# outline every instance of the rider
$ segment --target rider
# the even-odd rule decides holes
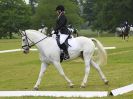
[[[68,49],[68,45],[66,43],[67,38],[68,40],[69,32],[67,28],[67,19],[65,15],[65,9],[63,5],[58,5],[56,8],[56,9],[58,16],[56,23],[56,25],[54,29],[55,32],[54,33],[59,36],[60,40],[59,39],[60,47],[64,52],[64,59],[69,59]]]
[[[129,32],[129,26],[128,21],[125,21],[124,24],[126,34],[127,33]]]
[[[125,21],[124,23],[124,27],[125,25],[127,28],[128,24],[128,21]]]

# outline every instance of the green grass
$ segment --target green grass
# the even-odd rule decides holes
[[[75,85],[74,88],[69,88],[67,85],[66,81],[60,76],[58,72],[52,64],[48,67],[44,77],[40,86],[40,90],[43,90],[48,91],[46,90],[53,91],[57,90],[60,91],[64,90],[67,91],[105,91],[103,90],[109,91],[113,89],[121,87],[133,83],[133,37],[130,38],[129,41],[124,41],[119,38],[113,37],[100,37],[96,39],[98,39],[102,42],[104,46],[114,46],[117,48],[113,50],[107,50],[108,54],[108,64],[105,66],[101,67],[107,78],[110,82],[109,81],[109,86],[105,85],[104,84],[101,79],[100,79],[98,74],[94,68],[91,68],[91,71],[89,76],[88,83],[86,88],[79,88],[84,75],[84,64],[82,60],[80,59],[75,60],[67,62],[62,62],[62,66],[67,76],[73,81]],[[27,55],[26,55],[21,52],[17,52],[15,53],[6,53],[0,54],[0,89],[1,91],[6,90],[32,90],[38,76],[40,68],[40,62],[38,52],[31,52]],[[21,46],[21,40],[19,39],[15,39],[11,40],[0,40],[0,50],[15,49],[20,48]],[[120,96],[112,97],[99,98],[100,99],[132,99],[133,97],[133,93],[131,92],[130,92]],[[15,97],[11,98],[9,98],[9,99],[54,99],[51,97]],[[56,99],[67,99],[62,97],[60,98],[53,98]],[[68,98],[71,99],[83,99],[81,98]],[[2,98],[3,99],[8,99],[8,98]],[[97,98],[93,98],[93,99],[97,99]]]
[[[93,31],[90,29],[82,29],[78,31],[78,32],[80,36],[93,37],[111,37],[115,35],[114,33],[102,32],[101,31],[98,35],[98,31]]]
[[[1,39],[0,42],[0,50],[4,50],[11,49],[20,48],[21,46],[21,40],[20,39],[16,39],[12,40],[13,39],[6,39],[8,40],[4,39]]]

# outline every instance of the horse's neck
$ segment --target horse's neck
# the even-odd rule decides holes
[[[28,33],[27,34],[27,35],[31,41],[35,43],[42,39],[46,37],[47,36],[37,31],[32,31]]]

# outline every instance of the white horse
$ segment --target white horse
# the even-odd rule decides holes
[[[125,27],[116,27],[116,35],[119,36],[125,31]]]
[[[25,31],[21,31],[22,37],[22,47],[24,51],[24,53],[28,53],[31,46],[35,45],[37,48],[40,54],[40,59],[42,63],[41,62],[41,67],[38,79],[34,87],[34,90],[38,90],[40,84],[44,73],[45,73],[47,67],[49,63],[52,63],[56,68],[59,72],[61,76],[63,76],[68,83],[70,87],[73,87],[74,84],[72,82],[65,74],[60,63],[60,49],[57,44],[56,39],[52,37],[47,37],[47,36],[43,34],[38,31],[34,30],[27,30]],[[67,42],[72,46],[68,48],[68,51],[70,56],[70,60],[80,56],[82,55],[85,63],[85,74],[83,80],[81,84],[81,87],[85,87],[87,82],[87,79],[89,75],[90,69],[90,65],[92,65],[98,72],[101,78],[104,82],[106,84],[108,84],[108,81],[99,66],[101,63],[103,66],[104,62],[105,64],[107,60],[106,50],[105,52],[104,48],[100,42],[94,38],[78,37],[76,38],[71,39]],[[97,53],[99,57],[98,63],[95,62],[92,57],[93,56],[95,51],[95,47],[97,47]]]
[[[130,26],[127,27],[129,28],[123,27],[117,27],[116,30],[116,35],[120,37],[122,37],[122,39],[126,40],[126,36],[128,41],[130,29]]]
[[[133,26],[130,26],[130,32],[132,36],[133,34]]]

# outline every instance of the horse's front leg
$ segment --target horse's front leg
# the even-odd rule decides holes
[[[59,72],[61,76],[63,76],[67,82],[68,82],[70,87],[72,88],[74,84],[72,82],[65,74],[60,63],[61,62],[56,62],[58,61],[52,63],[54,64],[54,65]]]
[[[41,63],[41,67],[38,79],[34,87],[34,90],[38,90],[38,88],[41,82],[43,76],[46,70],[47,66],[47,64],[43,62]]]
[[[126,40],[126,36],[124,34],[123,38],[124,36],[124,40]]]
[[[122,33],[122,41],[124,39],[124,35]]]

